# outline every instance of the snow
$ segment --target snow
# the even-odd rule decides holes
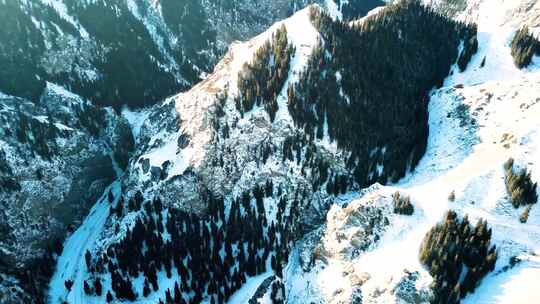
[[[350,21],[349,24],[350,26],[359,25],[368,18],[381,12],[385,7],[386,6],[378,6],[380,7],[376,7],[369,11],[366,15],[361,18],[357,20]]]
[[[121,111],[122,115],[128,122],[131,127],[132,135],[136,142],[138,142],[138,140],[142,126],[146,120],[147,120],[150,113],[149,112],[144,110],[134,111],[131,110],[126,107]]]
[[[264,273],[247,279],[246,283],[242,285],[242,287],[231,296],[228,302],[230,304],[248,304],[249,301],[253,296],[261,284],[265,280],[273,275],[273,271],[268,271]],[[272,268],[267,267],[268,270]]]
[[[286,81],[279,95],[277,100],[279,108],[276,114],[276,120],[280,120],[283,119],[292,123],[292,119],[288,111],[287,104],[288,101],[287,90],[289,86],[299,81],[299,75],[306,67],[311,54],[319,38],[319,33],[312,24],[309,17],[309,10],[307,7],[284,22],[287,28],[288,40],[296,47],[296,52],[291,60],[288,79]]]
[[[58,95],[66,97],[66,98],[80,100],[81,97],[69,91],[63,87],[59,85],[49,82],[47,82],[46,85],[46,90],[53,92]]]
[[[0,98],[10,98],[11,96],[2,92],[0,92]]]
[[[89,34],[79,22],[71,16],[69,15],[68,10],[65,4],[60,0],[42,0],[43,3],[51,7],[58,13],[61,18],[68,22],[72,25],[77,29],[78,29],[80,34],[83,39],[87,39],[89,38]]]
[[[405,269],[420,272],[417,288],[426,288],[432,279],[418,260],[418,250],[425,233],[450,209],[469,216],[473,223],[478,218],[486,218],[493,229],[493,241],[499,247],[499,259],[495,271],[487,276],[474,294],[465,299],[465,303],[506,303],[525,294],[529,300],[540,298],[540,290],[533,288],[540,283],[539,258],[534,252],[540,252],[540,209],[533,206],[528,224],[521,224],[517,219],[523,209],[515,210],[509,205],[504,187],[502,163],[512,156],[518,165],[529,165],[535,180],[540,180],[540,129],[540,75],[537,57],[531,69],[519,70],[514,67],[508,44],[517,25],[505,22],[510,3],[497,0],[499,5],[478,0],[479,50],[466,72],[460,73],[455,66],[453,75],[446,80],[443,88],[432,91],[429,109],[430,132],[426,154],[416,169],[396,185],[373,187],[373,195],[380,195],[388,205],[392,193],[398,190],[411,196],[416,213],[410,217],[389,215],[390,225],[379,240],[366,251],[351,259],[335,253],[324,266],[318,265],[308,273],[301,270],[299,249],[294,249],[285,271],[285,282],[290,303],[311,303],[336,298],[336,293],[351,294],[352,283],[343,273],[351,271],[368,274],[369,278],[361,288],[367,302],[378,303],[395,302],[395,295],[384,293],[377,298],[378,291],[399,279]],[[233,44],[227,56],[209,76],[189,92],[171,98],[180,117],[180,132],[169,134],[164,130],[152,138],[149,151],[140,157],[149,159],[151,166],[162,166],[167,160],[172,162],[169,176],[181,175],[188,166],[200,164],[212,139],[208,114],[215,104],[214,94],[229,86],[229,97],[237,93],[237,76],[244,63],[252,59],[255,52],[281,24],[287,27],[289,41],[296,46],[288,78],[278,98],[279,111],[273,124],[291,126],[292,121],[287,110],[286,87],[298,80],[298,73],[305,67],[319,36],[309,20],[308,9],[304,9],[290,18],[276,24],[268,31],[247,42]],[[69,299],[71,303],[97,302],[82,295],[82,283],[86,270],[83,255],[86,249],[92,250],[108,215],[108,204],[104,196],[96,205],[85,222],[65,243],[64,252],[58,262],[59,267],[50,284],[50,300]],[[271,275],[270,271],[250,279],[234,294],[229,303],[246,303],[263,281]],[[132,127],[134,137],[138,138],[149,113],[124,110],[123,115]],[[338,210],[346,205],[362,206],[368,194],[349,193],[332,208]],[[155,302],[175,282],[158,273],[161,290],[150,295],[144,302]],[[250,172],[257,170],[276,170],[272,164],[263,168],[247,163],[237,185],[249,185]],[[525,256],[526,260],[508,271],[502,272],[511,256]],[[260,108],[249,112],[239,123],[240,127],[256,115],[266,115]],[[338,251],[351,245],[326,238],[329,247]],[[74,292],[67,295],[63,281],[69,278],[75,279]],[[236,135],[238,140],[262,138],[265,129],[256,134]],[[178,138],[185,134],[190,140],[187,148],[178,150]],[[319,144],[334,152],[332,143],[325,137]],[[63,94],[70,94],[62,88],[51,84],[51,88]],[[226,110],[231,119],[235,117],[229,101]],[[450,191],[456,192],[456,202],[448,202]],[[132,222],[136,215],[129,214],[122,223]],[[118,181],[111,187],[118,194],[120,186]],[[480,63],[485,56],[487,65],[480,69]],[[380,174],[384,168],[378,165],[376,169]],[[137,287],[142,284],[141,280],[133,282]],[[524,293],[523,286],[531,286]],[[242,186],[237,186],[233,191],[239,191]]]
[[[180,175],[186,170],[190,163],[189,161],[191,160],[194,153],[193,148],[188,147],[183,149],[178,153],[176,152],[177,148],[177,144],[178,140],[176,139],[172,140],[162,147],[152,152],[146,156],[150,159],[150,164],[156,166],[160,166],[166,161],[171,159],[171,155],[177,155],[173,160],[173,166],[169,173],[170,177]]]
[[[331,18],[335,20],[341,20],[342,18],[342,13],[340,10],[340,9],[336,3],[332,0],[325,0],[325,4],[328,12]]]
[[[59,123],[54,123],[55,127],[62,131],[74,131],[74,129],[63,124]]]
[[[318,40],[319,35],[309,19],[309,7],[296,13],[291,17],[275,24],[267,31],[246,42],[236,42],[232,44],[227,55],[216,67],[214,72],[188,92],[179,94],[171,99],[175,101],[176,111],[180,118],[180,133],[163,140],[164,144],[143,157],[150,158],[153,165],[160,165],[171,158],[176,159],[174,172],[181,172],[189,165],[196,167],[203,161],[206,149],[214,136],[208,122],[210,114],[215,108],[215,93],[228,90],[229,99],[224,108],[231,126],[238,115],[235,108],[233,98],[239,94],[237,86],[239,73],[245,63],[251,61],[256,51],[283,25],[287,28],[289,42],[296,46],[296,52],[291,61],[291,65],[288,77],[278,97],[278,109],[273,126],[277,128],[291,127],[293,123],[287,109],[287,86],[298,80],[299,73],[306,67],[310,55]],[[253,117],[267,117],[267,113],[260,107],[256,107],[252,111],[245,113],[244,118],[237,123],[239,127],[250,124]],[[189,147],[180,152],[178,156],[175,156],[176,142],[181,133],[190,139]],[[157,135],[156,138],[161,138],[165,135]]]
[[[63,251],[57,262],[57,268],[50,282],[48,296],[50,304],[62,303],[64,301],[74,304],[90,303],[85,294],[83,288],[83,282],[86,277],[87,272],[87,268],[84,256],[87,250],[91,252],[95,246],[97,240],[108,218],[111,202],[108,201],[108,195],[109,191],[113,191],[115,204],[121,196],[121,182],[117,180],[105,190],[103,195],[91,210],[88,216],[83,223],[64,243]],[[71,292],[67,292],[64,283],[67,279],[74,282]]]
[[[461,302],[464,304],[480,304],[503,303],[540,303],[540,294],[537,290],[540,276],[540,257],[538,255],[526,257],[526,260],[517,265],[503,274],[487,277],[479,287],[474,294],[468,296]]]
[[[33,116],[33,120],[34,119],[38,121],[43,124],[45,124],[49,123],[48,118],[47,116],[43,115],[39,115],[37,116]]]

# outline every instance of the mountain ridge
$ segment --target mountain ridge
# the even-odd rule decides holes
[[[527,278],[534,283],[538,210],[530,205],[516,209],[507,204],[502,161],[515,156],[515,169],[531,167],[533,181],[537,180],[535,126],[538,57],[533,57],[530,67],[520,70],[514,66],[509,43],[518,28],[526,24],[537,33],[532,0],[501,4],[495,11],[486,0],[430,1],[428,9],[406,0],[377,10],[356,22],[342,15],[345,0],[326,13],[321,6],[309,6],[250,40],[234,43],[212,72],[194,87],[136,113],[126,109],[120,117],[111,108],[102,109],[52,83],[46,83],[46,93],[40,100],[51,108],[31,119],[26,132],[61,132],[43,143],[41,137],[29,136],[8,142],[9,147],[21,147],[44,158],[50,152],[53,159],[63,159],[53,142],[65,142],[65,133],[75,130],[105,143],[99,150],[108,175],[93,197],[94,209],[62,245],[57,241],[46,261],[58,264],[55,272],[48,268],[32,277],[27,270],[23,276],[12,268],[1,274],[0,295],[8,294],[13,303],[51,302],[96,303],[105,301],[221,303],[239,301],[318,303],[427,303],[447,291],[438,282],[447,282],[428,265],[421,265],[417,248],[428,230],[441,220],[445,211],[454,209],[460,219],[469,214],[473,220],[488,219],[487,223],[470,229],[489,229],[489,241],[498,246],[495,270],[486,274],[475,292],[466,296],[453,290],[448,302],[494,301],[499,296],[509,299],[518,296],[515,286]],[[17,152],[7,158],[0,152],[0,183],[21,180],[11,170],[10,157],[24,155]],[[106,119],[92,120],[60,106],[73,100],[89,109],[88,117],[104,112]],[[402,197],[413,209],[412,215],[396,212],[396,197]],[[489,289],[509,281],[514,289],[492,295]],[[25,99],[25,109],[12,116],[16,119],[34,111],[35,105]],[[2,100],[16,103],[22,99],[0,94]],[[487,196],[479,188],[484,183],[492,190]],[[79,165],[69,163],[57,168],[70,169]],[[49,288],[45,297],[39,298],[46,283]],[[505,115],[521,118],[522,122],[505,119]],[[508,275],[523,272],[515,281]],[[527,213],[526,224],[517,221]],[[133,149],[121,147],[133,141]],[[77,29],[76,21],[65,20]]]

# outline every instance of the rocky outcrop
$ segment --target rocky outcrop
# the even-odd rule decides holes
[[[301,303],[317,302],[323,303],[429,303],[431,295],[427,273],[405,269],[396,272],[386,271],[387,256],[383,255],[379,259],[373,252],[386,245],[385,241],[399,236],[402,231],[414,226],[418,219],[410,219],[411,216],[395,214],[393,210],[392,188],[376,184],[360,191],[359,198],[341,206],[337,204],[333,205],[328,212],[325,224],[319,229],[307,235],[299,241],[296,247],[298,263],[290,262],[290,277],[286,278],[293,284],[299,284],[295,287],[289,287],[291,300]],[[361,267],[364,256],[371,256],[374,260],[370,262],[370,267]],[[304,300],[301,294],[309,291],[310,297]],[[394,256],[399,256],[399,252],[393,252]]]

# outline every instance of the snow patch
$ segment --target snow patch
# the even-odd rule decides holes
[[[336,3],[332,0],[325,0],[325,4],[327,9],[327,11],[332,19],[337,20],[342,20],[342,13],[340,9]]]
[[[126,119],[131,127],[132,135],[136,142],[137,142],[139,137],[142,126],[149,116],[149,112],[146,110],[132,111],[126,107],[121,112],[122,116]]]

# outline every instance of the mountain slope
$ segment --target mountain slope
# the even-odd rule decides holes
[[[366,182],[385,181],[404,175],[407,167],[416,165],[407,156],[396,160],[384,156],[397,150],[413,156],[417,142],[425,143],[427,134],[424,129],[417,133],[410,130],[427,124],[425,95],[431,87],[440,84],[457,58],[460,42],[475,40],[474,27],[454,22],[416,4],[400,3],[383,10],[382,17],[369,19],[363,27],[353,27],[327,17],[317,5],[304,9],[249,41],[233,44],[214,72],[187,92],[179,94],[147,110],[136,140],[137,146],[122,180],[122,198],[109,199],[110,215],[97,241],[78,243],[79,236],[67,241],[65,248],[88,247],[86,266],[63,273],[61,264],[49,291],[49,301],[56,303],[64,301],[101,302],[108,297],[117,302],[171,301],[212,302],[222,303],[228,300],[250,298],[255,290],[253,281],[263,282],[256,292],[279,302],[284,300],[283,268],[295,241],[323,221],[330,204],[337,199],[348,199],[344,192],[357,189]],[[334,138],[338,122],[329,121],[321,127],[314,121],[300,119],[329,110],[325,100],[318,100],[324,93],[334,103],[363,104],[371,112],[401,102],[404,120],[373,120],[373,127],[387,128],[396,140],[381,148],[381,142],[360,137],[366,153],[353,154],[355,145],[347,139]],[[360,99],[358,92],[342,84],[340,80],[371,82],[370,74],[361,72],[367,62],[362,59],[355,65],[347,67],[352,55],[331,50],[334,44],[344,43],[352,37],[365,40],[366,54],[373,54],[378,47],[386,46],[389,52],[404,49],[402,56],[414,61],[407,65],[394,64],[401,58],[373,61],[369,66],[375,71],[393,68],[395,75],[407,74],[412,78],[410,95],[378,100],[370,95]],[[303,83],[316,74],[323,75],[321,81],[337,90],[328,92],[323,85],[309,92]],[[419,27],[402,28],[401,23],[430,24],[421,29],[435,41],[423,46],[422,36],[413,34]],[[293,112],[296,97],[308,102],[308,94],[312,94],[313,107],[303,106]],[[440,60],[440,65],[426,64],[430,59],[415,55],[427,50]],[[342,120],[350,121],[358,118],[344,106]],[[67,249],[60,258],[60,262],[71,256],[80,256],[79,252]],[[74,281],[72,290],[62,289],[61,279]],[[379,97],[388,87],[373,87]],[[375,31],[385,37],[377,45]],[[85,236],[84,227],[74,234]],[[411,38],[406,41],[398,39],[401,34]],[[442,31],[448,35],[437,35],[435,31]]]
[[[536,57],[529,68],[520,70],[514,64],[511,56],[510,41],[519,28],[526,25],[532,28],[538,27],[538,10],[534,9],[534,1],[497,2],[489,1],[463,1],[465,7],[453,12],[458,19],[468,19],[478,24],[478,51],[463,73],[455,65],[451,76],[446,79],[443,87],[430,93],[429,116],[429,137],[426,153],[414,171],[393,186],[374,185],[358,195],[358,198],[332,207],[322,228],[304,239],[293,253],[286,278],[290,299],[299,303],[323,302],[344,303],[353,298],[361,299],[362,303],[432,303],[434,279],[419,259],[421,242],[428,231],[441,220],[447,210],[456,210],[460,217],[467,215],[472,224],[481,219],[486,219],[492,232],[491,242],[497,245],[497,263],[494,270],[486,276],[472,294],[463,294],[463,303],[528,303],[538,301],[540,296],[534,286],[538,284],[538,260],[540,231],[537,206],[514,208],[505,185],[505,170],[502,165],[511,157],[518,167],[531,169],[533,182],[538,180],[538,132],[540,63]],[[393,212],[392,197],[396,191],[409,196],[415,210],[412,216],[398,215]],[[365,218],[371,218],[375,221],[367,229],[357,223],[365,222]],[[520,222],[520,215],[529,207],[527,223]],[[454,303],[449,297],[443,303]],[[439,5],[444,6],[446,1],[438,1]]]
[[[71,226],[77,225],[107,186],[126,165],[133,145],[133,139],[127,122],[109,109],[102,109],[54,84],[48,83],[38,104],[16,97],[0,94],[0,200],[2,207],[0,214],[0,295],[8,301],[30,303],[41,300],[42,293],[54,269],[54,256],[61,252],[63,239]],[[9,285],[22,287],[22,291],[10,291]]]
[[[204,0],[177,1],[171,0],[96,0],[74,1],[52,0],[29,1],[8,0],[0,2],[0,39],[4,42],[0,48],[0,63],[3,68],[0,72],[0,92],[37,101],[47,81],[56,83],[100,105],[113,106],[119,110],[124,104],[135,108],[153,104],[166,97],[187,89],[205,77],[232,41],[239,39],[246,39],[261,32],[273,23],[284,18],[312,1],[305,0],[257,1],[228,1]],[[359,3],[349,6],[369,8],[382,2],[372,1],[368,3]]]

